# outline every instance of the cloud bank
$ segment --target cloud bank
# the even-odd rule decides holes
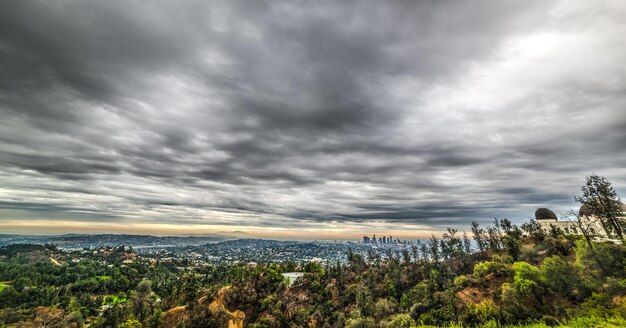
[[[0,227],[29,222],[84,222],[86,232],[91,221],[118,224],[158,224],[286,230],[389,230],[400,226],[426,232],[451,226],[466,228],[473,219],[484,223],[496,216],[521,220],[530,217],[536,207],[548,206],[557,210],[575,206],[572,200],[589,173],[603,174],[625,195],[626,178],[626,6],[623,2],[523,1],[252,1],[152,1],[12,1],[4,2],[0,24]]]

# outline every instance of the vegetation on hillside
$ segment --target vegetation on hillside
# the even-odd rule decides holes
[[[420,325],[442,326],[451,325],[497,327],[506,324],[537,324],[588,327],[626,324],[626,247],[609,243],[594,243],[593,250],[580,238],[558,233],[544,234],[533,221],[518,227],[507,220],[496,220],[496,225],[483,229],[477,226],[475,240],[484,248],[482,252],[470,252],[468,239],[451,229],[440,239],[434,238],[399,256],[392,254],[385,258],[372,254],[366,258],[350,253],[348,263],[325,266],[316,263],[249,266],[245,264],[191,267],[183,261],[122,263],[127,249],[113,249],[105,258],[85,257],[80,261],[71,261],[77,254],[61,252],[52,247],[15,245],[1,250],[0,273],[3,289],[0,293],[0,319],[5,326],[36,326],[57,327],[89,325],[95,327],[221,327],[229,321],[226,314],[208,311],[208,305],[220,287],[230,285],[224,301],[229,311],[240,310],[245,313],[247,327],[410,327]],[[281,273],[293,270],[306,272],[303,277],[289,287]],[[63,265],[54,264],[49,258],[54,258]]]
[[[492,226],[485,227],[473,222],[471,237],[451,228],[440,238],[434,237],[398,255],[393,253],[382,256],[372,252],[367,257],[349,252],[347,262],[322,265],[318,263],[246,264],[195,266],[185,260],[155,261],[136,259],[131,250],[121,247],[99,252],[62,252],[52,246],[14,245],[0,249],[0,326],[22,327],[226,327],[233,314],[238,312],[247,327],[497,327],[544,327],[551,326],[574,327],[626,327],[626,245],[588,241],[583,237],[567,235],[556,229],[546,234],[534,220],[518,226],[506,219],[495,219]],[[305,273],[290,286],[281,274],[293,270]]]

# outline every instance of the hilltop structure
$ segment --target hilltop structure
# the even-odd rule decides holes
[[[554,212],[547,208],[540,208],[535,211],[535,219],[537,222],[545,232],[549,232],[553,227],[561,230],[567,234],[582,235],[583,233],[581,226],[591,235],[596,238],[603,239],[609,239],[611,236],[602,223],[601,218],[592,211],[589,207],[584,204],[579,208],[579,219],[582,221],[580,226],[576,221],[560,221]],[[620,203],[620,205],[622,212],[622,216],[626,218],[626,204]]]

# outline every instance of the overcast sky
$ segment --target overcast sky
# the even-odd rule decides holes
[[[508,217],[519,223],[531,217],[537,207],[549,207],[558,212],[576,206],[573,199],[590,173],[605,175],[626,198],[626,1],[115,1],[3,1],[0,20],[0,231],[8,233],[123,232],[168,234],[183,233],[243,233],[256,236],[320,238],[389,232],[404,236],[423,236],[452,226],[467,230],[472,220],[488,223],[495,217]]]

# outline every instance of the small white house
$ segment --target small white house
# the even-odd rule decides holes
[[[287,272],[282,274],[284,278],[286,278],[288,282],[288,285],[290,285],[298,278],[302,277],[305,274],[301,272]]]

